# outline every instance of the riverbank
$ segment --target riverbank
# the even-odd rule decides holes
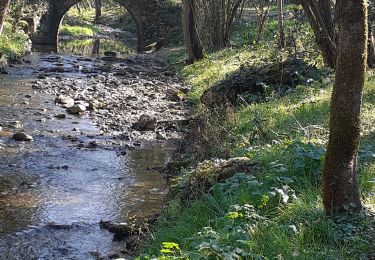
[[[3,33],[0,37],[0,71],[2,71],[7,65],[9,61],[14,61],[20,58],[25,55],[30,48],[30,44],[28,36],[22,32],[11,33],[8,29],[7,25],[6,25]]]
[[[333,82],[333,73],[324,69],[319,63],[320,56],[302,55],[308,64],[317,64],[318,74],[316,79],[298,74],[303,82],[293,86],[285,86],[287,91],[280,91],[271,84],[258,79],[265,89],[261,94],[245,93],[234,107],[206,107],[201,101],[202,94],[208,89],[223,82],[231,83],[228,79],[245,71],[284,61],[295,54],[290,48],[281,53],[276,43],[268,37],[259,45],[245,44],[243,35],[252,35],[253,31],[241,31],[232,37],[234,46],[207,54],[205,59],[188,66],[184,65],[185,51],[183,47],[165,50],[161,55],[166,55],[171,65],[191,88],[188,96],[196,105],[195,119],[199,123],[192,137],[190,159],[193,163],[170,173],[171,196],[167,206],[140,258],[145,259],[151,256],[161,259],[355,259],[367,259],[373,257],[375,249],[373,238],[375,234],[375,163],[374,159],[375,145],[374,139],[375,115],[374,97],[375,93],[373,71],[369,70],[364,97],[362,142],[358,157],[360,191],[365,210],[361,214],[353,216],[349,215],[332,219],[324,214],[321,196],[321,169],[328,137],[328,125],[329,103]],[[220,165],[227,165],[226,160],[234,157],[244,157],[251,161],[251,166],[233,172],[226,178],[222,178]],[[311,32],[307,30],[303,37],[295,40],[305,47],[303,53],[317,53],[314,46],[309,45]],[[276,23],[272,20],[266,24],[266,34],[276,30]],[[251,23],[246,29],[255,28]],[[210,158],[220,158],[206,161]]]

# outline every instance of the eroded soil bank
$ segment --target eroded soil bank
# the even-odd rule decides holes
[[[126,241],[114,241],[112,233],[100,227],[100,222],[123,223],[135,216],[139,218],[151,218],[161,211],[166,193],[166,184],[161,175],[153,170],[172,160],[179,152],[183,131],[189,117],[189,105],[184,99],[187,89],[173,73],[168,70],[163,62],[148,56],[129,56],[116,52],[107,52],[105,57],[100,51],[92,55],[78,56],[74,55],[35,52],[19,63],[12,65],[6,70],[8,74],[1,75],[0,94],[0,259],[88,259],[125,257],[132,250],[126,246]],[[14,140],[13,135],[18,132],[22,132],[33,137],[32,142]]]

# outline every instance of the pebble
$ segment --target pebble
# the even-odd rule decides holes
[[[76,105],[75,105],[67,108],[67,112],[71,114],[75,114],[75,115],[84,113],[86,111],[86,107],[84,105],[80,104]]]
[[[137,128],[143,131],[150,130],[155,130],[157,124],[157,120],[156,117],[145,114],[141,115],[136,124],[136,128]]]
[[[75,101],[74,100],[74,99],[68,96],[63,95],[59,95],[55,100],[55,103],[58,104],[62,105],[66,107],[69,107],[74,106]]]
[[[15,139],[17,141],[32,141],[34,140],[32,136],[24,132],[18,132],[13,135],[13,139]]]
[[[54,116],[57,118],[60,119],[65,119],[67,117],[66,114],[58,114]]]
[[[9,128],[16,129],[20,129],[24,126],[23,125],[20,121],[12,121],[14,122],[10,122],[8,126]]]

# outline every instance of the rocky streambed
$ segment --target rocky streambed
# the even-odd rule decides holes
[[[130,231],[127,227],[130,222],[142,219],[152,221],[161,210],[166,193],[166,184],[161,175],[153,170],[164,165],[175,158],[179,151],[185,128],[189,120],[189,104],[186,100],[187,87],[170,71],[162,61],[144,55],[123,57],[114,52],[107,52],[105,57],[62,55],[46,53],[35,53],[8,68],[6,75],[1,75],[0,98],[0,259],[102,259],[126,257],[134,248],[140,233]],[[125,236],[121,235],[123,229]]]
[[[89,58],[68,59],[64,63],[61,56],[52,55],[42,59],[50,62],[51,66],[39,68],[38,80],[32,81],[32,87],[40,92],[55,95],[55,103],[68,110],[64,111],[68,114],[82,115],[88,112],[94,121],[94,125],[100,128],[102,134],[108,134],[123,140],[145,140],[179,138],[183,125],[186,125],[189,114],[188,105],[186,101],[187,87],[183,86],[171,71],[167,70],[163,62],[144,56],[135,56],[123,59],[118,59],[113,56],[107,56],[102,59],[112,61],[93,61]],[[59,74],[71,74],[70,78],[63,77]],[[64,119],[64,115],[60,114],[54,116]]]

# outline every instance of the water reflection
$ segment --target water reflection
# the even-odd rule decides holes
[[[105,39],[63,39],[59,41],[58,52],[61,53],[65,53],[78,55],[91,56],[102,56],[105,52],[110,51],[114,51],[122,55],[127,55],[135,52],[135,43],[131,42],[125,42],[117,40]]]

